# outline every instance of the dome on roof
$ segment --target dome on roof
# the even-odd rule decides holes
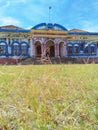
[[[43,23],[39,23],[41,24],[38,24],[31,29],[35,29],[48,30],[48,29],[55,30],[62,30],[67,31],[67,29],[63,26],[59,24],[54,23],[56,24],[48,23],[49,24]]]

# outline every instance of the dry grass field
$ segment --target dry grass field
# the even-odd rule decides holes
[[[98,130],[98,65],[92,64],[88,65],[83,65],[34,65],[24,66],[20,65],[14,66],[0,66],[0,130]]]

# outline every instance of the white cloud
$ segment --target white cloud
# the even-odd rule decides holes
[[[10,1],[6,1],[6,2],[2,7],[2,8],[6,8],[10,6]]]
[[[84,30],[91,32],[98,32],[98,25],[90,21],[88,21],[84,20],[80,22],[81,28]]]
[[[15,19],[16,18],[8,17],[9,16],[6,17],[0,16],[0,25],[20,25],[22,23],[20,21]]]
[[[24,29],[31,29],[32,27],[33,26],[29,26]]]

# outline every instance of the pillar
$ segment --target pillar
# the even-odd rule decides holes
[[[46,44],[45,43],[43,44],[44,48],[43,50],[45,51],[43,51],[44,53],[42,54],[46,55]]]
[[[59,50],[59,44],[56,45],[57,53],[57,57],[58,57],[60,53]]]
[[[34,39],[32,39],[34,38],[30,39],[30,55],[31,57],[35,56],[35,48]]]
[[[47,44],[43,43],[41,45],[41,52],[42,56],[45,56],[46,52],[46,45]]]
[[[8,56],[9,54],[9,52],[10,50],[8,38],[6,38],[7,47],[6,48],[6,52]]]
[[[8,46],[9,41],[7,37],[6,40]]]
[[[57,57],[57,43],[54,44],[55,50],[55,57]]]
[[[64,50],[63,48],[63,56],[66,57],[67,55],[67,49],[66,42],[63,46]]]
[[[96,48],[97,58],[98,56],[98,44],[97,46],[98,43],[96,41]]]
[[[44,44],[42,42],[41,47],[41,56],[43,57],[44,48]]]

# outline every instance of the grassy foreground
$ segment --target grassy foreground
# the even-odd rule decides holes
[[[20,66],[22,65],[14,66],[0,66],[0,128],[3,130],[98,130],[98,65],[91,64],[93,65],[51,65],[35,66],[29,65],[31,66]]]

